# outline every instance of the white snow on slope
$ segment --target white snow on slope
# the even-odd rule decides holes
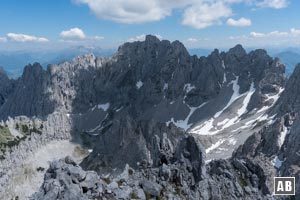
[[[143,83],[140,79],[136,84],[137,89],[140,89],[143,85]]]
[[[206,121],[202,124],[200,126],[196,127],[191,130],[191,133],[194,133],[202,135],[212,135],[216,134],[220,131],[225,129],[237,123],[242,115],[247,112],[247,107],[253,94],[255,93],[254,83],[252,83],[248,92],[243,94],[239,94],[239,85],[237,84],[238,80],[238,78],[235,79],[235,80],[231,82],[233,90],[234,91],[231,97],[231,98],[227,104],[222,110],[218,112],[210,119]],[[238,115],[232,118],[231,119],[227,118],[222,121],[217,123],[217,126],[214,126],[214,120],[216,119],[228,108],[238,99],[243,96],[245,96],[243,100],[242,106],[237,110],[236,115]],[[215,129],[218,127],[222,128],[219,130]]]
[[[280,136],[278,140],[278,143],[280,147],[282,146],[286,137],[289,132],[287,127],[283,125],[283,129],[280,134]]]
[[[237,116],[227,121],[225,125],[224,124],[223,129],[227,128],[233,125],[238,122],[240,118],[243,114],[247,112],[247,107],[250,101],[251,97],[255,91],[254,84],[255,83],[252,83],[248,92],[247,92],[245,97],[243,101],[242,107],[237,110]]]
[[[205,149],[206,153],[208,153],[213,150],[217,148],[226,141],[223,139],[220,140],[213,144],[208,148],[206,150]]]
[[[167,90],[168,88],[168,83],[165,83],[163,87],[163,90]]]
[[[103,104],[99,104],[98,107],[97,105],[98,109],[101,109],[106,112],[109,108],[110,107],[110,103],[107,103]]]
[[[220,111],[216,113],[213,117],[206,121],[202,124],[201,125],[196,127],[191,130],[191,133],[194,133],[202,135],[213,135],[219,132],[220,130],[215,129],[218,127],[221,127],[221,130],[222,130],[231,126],[234,125],[241,116],[243,114],[247,111],[247,107],[251,98],[251,97],[255,91],[254,87],[254,83],[252,83],[248,92],[244,94],[239,94],[239,88],[240,88],[238,84],[238,76],[236,79],[231,82],[233,91],[233,93],[229,101],[225,107]],[[238,99],[243,96],[245,96],[243,102],[242,107],[236,112],[237,116],[232,118],[231,119],[227,118],[217,124],[217,126],[214,126],[214,120],[216,119],[228,108]]]
[[[196,88],[196,87],[192,85],[189,83],[184,85],[184,89],[186,92],[187,93],[188,93],[192,90]]]
[[[239,80],[238,76],[236,79],[231,82],[233,91],[233,93],[230,100],[229,101],[225,107],[220,111],[215,114],[214,117],[215,118],[219,117],[224,111],[225,110],[237,99],[240,97],[239,90],[240,88],[238,84],[238,78]]]
[[[225,64],[223,59],[222,62],[222,66],[225,70]]]
[[[183,120],[179,120],[175,122],[173,116],[170,121],[166,122],[166,124],[168,127],[171,122],[178,127],[184,129],[185,131],[189,129],[190,128],[192,124],[188,124],[188,122],[193,113],[198,109],[202,107],[206,104],[206,102],[197,107],[190,107],[190,106],[186,104],[189,107],[190,111],[187,117]]]
[[[229,138],[228,142],[229,142],[230,145],[235,145],[237,142],[238,141],[234,138]]]
[[[224,72],[223,81],[223,83],[226,83],[227,79],[226,76],[226,72]]]
[[[283,161],[282,161],[277,157],[279,156],[276,156],[273,161],[274,168],[275,166],[278,170],[282,165]]]
[[[273,100],[272,104],[268,106],[263,106],[259,111],[258,109],[257,113],[261,112],[265,112],[267,110],[275,104],[279,98],[281,94],[284,90],[284,88],[280,88],[278,93],[274,95],[266,95],[267,97],[268,98],[264,101],[266,102],[272,99]]]
[[[238,108],[237,114],[240,116],[245,113],[247,112],[247,107],[250,101],[251,97],[255,91],[254,85],[253,81],[250,87],[249,92],[247,93],[245,98],[244,98],[242,107],[239,110]]]

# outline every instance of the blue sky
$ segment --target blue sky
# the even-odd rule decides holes
[[[239,43],[247,47],[273,48],[296,47],[300,45],[300,0],[150,0],[146,1],[138,0],[30,0],[23,1],[19,0],[2,0],[0,8],[0,49],[14,50],[19,49],[29,49],[36,48],[53,49],[79,45],[94,46],[99,46],[103,48],[114,48],[127,41],[143,40],[145,34],[156,34],[160,39],[180,40],[189,48],[227,48]]]

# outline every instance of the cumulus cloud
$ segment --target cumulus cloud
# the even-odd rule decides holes
[[[287,7],[289,3],[288,0],[258,0],[257,2],[256,0],[256,5],[260,7],[268,7],[276,9],[280,9],[285,8]]]
[[[247,26],[251,26],[251,24],[252,24],[250,19],[242,18],[241,18],[237,20],[235,20],[231,18],[229,18],[226,23],[228,24],[226,25],[241,27]]]
[[[195,5],[189,7],[184,11],[182,24],[188,26],[190,26],[197,29],[202,29],[213,25],[220,24],[221,24],[221,19],[225,17],[229,17],[232,13],[232,12],[231,8],[227,6],[222,2],[217,2],[215,3],[202,3]]]
[[[102,40],[105,38],[102,36],[87,36],[83,30],[77,27],[67,30],[63,30],[59,35],[61,39],[61,41],[68,42],[90,42]]]
[[[137,0],[116,0],[112,1],[102,0],[74,0],[79,3],[87,4],[89,8],[94,12],[97,17],[114,21],[124,23],[141,23],[160,20],[171,14],[171,9],[168,2],[168,0],[162,5],[158,0],[149,0],[145,1]],[[183,2],[178,0],[177,0],[179,2]],[[175,3],[176,5],[176,0]]]
[[[137,0],[116,0],[112,1],[104,0],[72,0],[78,4],[86,4],[92,12],[99,18],[114,21],[119,23],[136,24],[157,21],[161,20],[171,15],[174,10],[177,9],[181,10],[183,14],[182,19],[182,24],[198,29],[204,28],[221,23],[222,18],[226,18],[232,15],[232,4],[245,4],[252,7],[269,7],[277,9],[286,7],[288,4],[288,0],[162,0],[149,0],[145,1]],[[244,22],[243,21],[236,24],[248,23],[250,21]]]
[[[7,40],[13,41],[16,42],[49,42],[49,40],[45,38],[41,37],[38,37],[24,34],[8,33],[6,39]]]
[[[137,36],[136,36],[128,39],[127,42],[143,41],[144,41],[146,37],[146,34],[142,34]],[[162,36],[157,34],[154,35],[160,40],[162,40]]]
[[[83,30],[79,28],[75,27],[77,28],[72,28],[69,30],[65,30],[60,33],[60,37],[64,40],[70,40],[79,39],[81,40],[86,38],[86,36]]]

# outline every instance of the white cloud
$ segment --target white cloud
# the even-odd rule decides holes
[[[91,38],[94,40],[103,40],[105,38],[102,36],[95,36]]]
[[[143,41],[145,40],[146,36],[146,34],[142,34],[137,36],[136,36],[129,39],[126,41],[128,42]],[[160,35],[156,35],[158,34],[154,35],[160,40],[162,40],[162,36]]]
[[[137,0],[116,0],[112,1],[106,0],[71,0],[78,4],[86,4],[92,12],[99,18],[114,21],[120,23],[135,24],[158,21],[170,16],[175,9],[179,9],[183,13],[182,20],[182,24],[198,29],[205,28],[209,26],[221,24],[222,23],[221,19],[231,16],[232,12],[231,8],[233,4],[245,4],[251,7],[269,7],[277,9],[288,6],[288,0],[149,0],[145,1]],[[249,24],[249,20],[238,22],[234,24]]]
[[[262,7],[268,7],[276,9],[286,8],[287,7],[289,3],[288,0],[257,0],[256,3],[257,6]]]
[[[41,37],[38,37],[24,34],[8,33],[6,39],[11,41],[18,42],[49,42],[49,40],[45,38]]]
[[[251,36],[255,38],[270,37],[277,37],[288,36],[292,33],[284,32],[277,31],[274,31],[267,33],[251,32],[250,35]]]
[[[195,43],[199,42],[199,40],[195,38],[188,38],[187,41],[191,43]]]
[[[229,39],[232,40],[239,40],[248,39],[248,37],[244,35],[240,36],[230,36]]]
[[[202,29],[213,25],[220,24],[221,24],[221,19],[225,17],[229,17],[232,13],[231,8],[227,6],[221,1],[217,2],[215,2],[211,4],[207,3],[201,3],[189,7],[184,11],[182,24],[188,26],[190,26],[197,29]]]
[[[141,23],[160,20],[171,14],[172,7],[170,7],[172,1],[168,0],[163,3],[163,4],[158,1],[160,0],[149,0],[145,1],[137,0],[116,0],[112,1],[104,0],[74,0],[79,3],[87,4],[90,9],[94,12],[97,17],[114,21],[124,23]],[[180,3],[180,4],[184,1],[180,1],[176,0],[174,4]]]
[[[77,28],[72,28],[69,30],[65,30],[60,33],[60,37],[64,40],[72,40],[81,39],[81,40],[86,38],[86,36],[82,29],[75,27]]]
[[[247,26],[251,26],[251,21],[250,19],[242,18],[241,18],[237,20],[235,20],[231,18],[229,18],[226,23],[227,23],[227,25],[240,27]]]
[[[5,37],[0,37],[0,42],[7,42],[7,38]]]
[[[102,36],[87,36],[83,30],[77,27],[73,28],[70,28],[72,29],[62,31],[59,36],[60,36],[61,40],[61,41],[66,42],[76,43],[85,42],[93,42],[102,40],[105,38]]]
[[[295,36],[300,35],[300,29],[291,28],[293,29],[290,30],[292,35]]]
[[[267,35],[263,33],[254,32],[251,32],[250,35],[255,38],[264,37]]]

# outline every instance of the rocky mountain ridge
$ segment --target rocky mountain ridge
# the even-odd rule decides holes
[[[46,71],[37,63],[26,67],[21,78],[9,84],[11,88],[7,93],[0,108],[0,117],[4,120],[22,115],[39,118],[45,121],[53,112],[68,118],[70,139],[92,151],[80,165],[86,170],[94,170],[101,175],[109,173],[112,181],[129,165],[135,172],[124,181],[124,187],[118,184],[110,193],[103,193],[89,188],[78,186],[82,181],[70,184],[69,173],[65,174],[65,162],[61,160],[58,167],[50,168],[40,192],[34,198],[45,199],[47,195],[55,195],[59,198],[71,198],[74,191],[81,199],[98,198],[117,198],[123,191],[128,195],[122,199],[128,199],[135,195],[149,194],[153,197],[187,199],[218,199],[222,197],[232,199],[272,198],[272,177],[276,174],[290,174],[287,169],[291,165],[299,166],[296,160],[282,159],[288,157],[287,152],[297,149],[298,143],[293,140],[292,150],[288,150],[287,145],[286,132],[292,132],[297,116],[298,103],[297,90],[298,76],[297,69],[288,81],[285,75],[285,69],[278,59],[273,59],[263,50],[257,50],[247,53],[240,44],[226,52],[214,51],[207,57],[190,56],[185,48],[179,41],[171,42],[165,40],[161,41],[153,36],[147,36],[144,42],[126,43],[120,47],[117,53],[110,58],[99,58],[90,54],[75,58],[72,62],[50,65]],[[146,185],[155,187],[146,192],[142,180],[147,181]],[[59,187],[55,182],[62,180],[67,182]],[[60,178],[54,177],[51,173],[58,174]],[[77,170],[81,170],[77,165],[72,164]],[[93,179],[101,180],[93,174]],[[66,197],[62,193],[71,194]],[[278,168],[278,162],[283,164]],[[90,196],[94,191],[96,196]]]

